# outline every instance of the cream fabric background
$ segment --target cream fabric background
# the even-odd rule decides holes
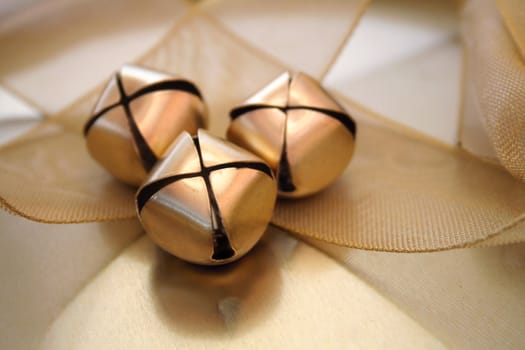
[[[90,348],[264,348],[280,346],[284,348],[459,348],[463,349],[524,348],[525,309],[522,297],[525,288],[524,245],[410,255],[359,251],[310,241],[317,249],[277,229],[272,229],[255,252],[220,275],[185,265],[155,249],[133,220],[108,223],[65,225],[45,225],[0,213],[0,268],[7,281],[0,290],[0,347],[15,349],[40,347],[53,349]],[[425,13],[432,19],[437,7],[444,21],[456,22],[450,7],[436,3],[419,8],[416,2],[385,1],[371,7],[369,20],[384,26],[399,8],[412,9],[416,15],[403,17],[406,48],[390,61],[386,60],[369,69],[369,78],[342,79],[354,40],[350,40],[332,71],[324,72],[323,66],[332,60],[333,45],[326,47],[326,55],[319,54],[305,68],[318,77],[327,76],[326,84],[401,123],[450,143],[457,130],[450,113],[459,108],[460,48],[448,25],[437,25],[426,31],[422,30],[420,20]],[[100,25],[105,29],[104,40],[94,40],[87,34],[80,45],[65,44],[49,58],[36,57],[34,62],[18,62],[16,55],[6,61],[11,66],[0,74],[5,88],[22,96],[47,113],[55,112],[104,79],[114,67],[142,53],[144,47],[154,43],[175,17],[190,7],[185,2],[159,2],[153,21],[122,20],[122,27],[106,26],[113,17],[109,7]],[[238,6],[233,1],[231,9],[212,4],[210,10],[220,22],[286,65],[300,67],[305,53],[293,45],[295,32],[287,29],[277,40],[265,42],[268,33],[260,32],[261,25],[244,19],[253,13],[237,12]],[[316,9],[291,15],[293,8],[275,20],[271,6],[277,3],[268,2],[267,12],[261,11],[260,21],[277,20],[293,29],[293,23],[321,17]],[[338,36],[349,25],[347,13],[334,5],[333,13],[323,13],[322,20],[334,23],[323,35]],[[387,109],[373,106],[391,91],[403,94],[397,86],[405,86],[414,94],[420,94],[427,102],[410,106],[402,96],[386,100]],[[445,123],[436,123],[434,117],[425,122],[408,117],[430,103],[432,112],[437,108],[451,118]],[[37,6],[22,10],[6,33],[48,10]],[[436,84],[426,84],[421,74],[435,71],[435,67],[448,67],[453,74],[429,76]],[[68,84],[55,84],[51,94],[43,94],[57,76],[68,76]],[[52,35],[63,29],[42,22],[41,34]],[[9,42],[13,51],[28,39],[23,32]],[[91,1],[73,5],[81,14],[95,7]],[[87,70],[77,71],[78,63],[98,61]],[[452,129],[424,129],[433,123],[440,126],[451,123]],[[101,51],[110,53],[103,62],[94,59]],[[388,77],[388,89],[379,84],[382,75]],[[147,10],[137,5],[138,11],[128,11],[132,15]],[[356,34],[365,37],[375,30]],[[58,8],[71,4],[58,2]]]

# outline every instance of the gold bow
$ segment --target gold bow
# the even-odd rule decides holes
[[[525,200],[524,171],[524,123],[523,58],[520,54],[523,29],[512,16],[513,11],[504,11],[505,24],[515,29],[506,32],[490,1],[482,1],[480,6],[466,3],[464,20],[467,57],[466,90],[470,97],[475,96],[499,160],[515,177],[496,164],[489,163],[458,148],[447,147],[429,138],[396,125],[382,123],[376,114],[341,94],[338,99],[360,123],[354,161],[338,181],[322,193],[306,199],[278,202],[272,224],[305,237],[350,247],[388,251],[432,251],[466,246],[498,244],[524,240],[525,227]],[[22,137],[0,149],[0,201],[3,207],[13,213],[42,222],[66,223],[114,220],[134,217],[133,191],[115,181],[95,164],[87,154],[80,131],[99,93],[97,88],[42,123]],[[182,18],[166,36],[137,62],[148,67],[191,77],[204,92],[211,110],[211,132],[224,136],[228,123],[228,110],[284,71],[288,66],[235,35],[216,19],[214,6],[204,3]],[[291,49],[288,62],[292,64],[300,58],[304,61],[293,68],[304,69],[321,80],[333,64],[350,33],[346,33],[320,48],[309,48],[313,58],[300,56]],[[368,1],[355,1],[349,7],[352,20],[348,25],[353,29]],[[490,40],[482,45],[469,39],[485,32],[486,18],[499,30],[485,33]],[[502,1],[502,9],[523,7],[520,2]],[[465,104],[465,114],[469,113],[470,104]],[[509,65],[504,54],[513,59]],[[491,42],[500,46],[493,50]]]

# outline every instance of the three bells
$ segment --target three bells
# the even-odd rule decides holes
[[[345,169],[353,154],[356,129],[354,121],[336,101],[312,78],[302,73],[284,73],[242,104],[230,111],[231,122],[225,140],[217,137],[205,130],[208,125],[208,111],[200,91],[191,81],[141,67],[126,64],[110,80],[102,93],[84,130],[88,151],[94,159],[117,179],[139,189],[136,193],[136,205],[138,216],[146,232],[157,245],[181,259],[201,265],[219,265],[235,261],[250,251],[264,233],[271,219],[277,197],[298,198],[317,193],[331,184]]]

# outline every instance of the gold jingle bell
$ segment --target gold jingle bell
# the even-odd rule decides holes
[[[183,132],[152,170],[150,175],[137,193],[136,202],[138,215],[145,230],[154,242],[170,253],[189,262],[206,265],[220,265],[239,259],[253,247],[264,233],[271,218],[277,194],[277,186],[270,167],[262,160],[249,152],[221,139],[215,137],[201,129],[193,139],[188,132]]]
[[[230,114],[232,121],[227,133],[228,140],[254,153],[266,161],[278,176],[279,196],[295,198],[313,194],[323,189],[333,182],[346,168],[353,154],[356,129],[354,121],[336,101],[312,78],[303,73],[298,73],[292,76],[287,71],[241,105],[232,110]]]
[[[92,117],[87,122],[84,129],[88,150],[92,157],[116,178],[130,185],[139,186],[155,163],[174,140],[185,130],[194,135],[198,129],[207,127],[207,109],[203,101],[201,94],[195,85],[189,81],[152,70],[132,65],[125,65],[111,78],[95,106]]]

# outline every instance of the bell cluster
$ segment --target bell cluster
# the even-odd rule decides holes
[[[331,185],[345,170],[353,155],[356,131],[355,123],[345,110],[312,78],[303,73],[284,73],[243,103],[233,108],[230,113],[231,120],[225,140],[206,131],[209,124],[208,109],[200,91],[194,83],[187,79],[133,65],[125,65],[109,80],[84,128],[87,148],[92,158],[118,180],[136,188],[136,206],[139,219],[150,238],[160,247],[179,258],[192,263],[204,265],[221,265],[237,260],[249,252],[261,238],[270,222],[277,198],[299,198],[316,194]]]

